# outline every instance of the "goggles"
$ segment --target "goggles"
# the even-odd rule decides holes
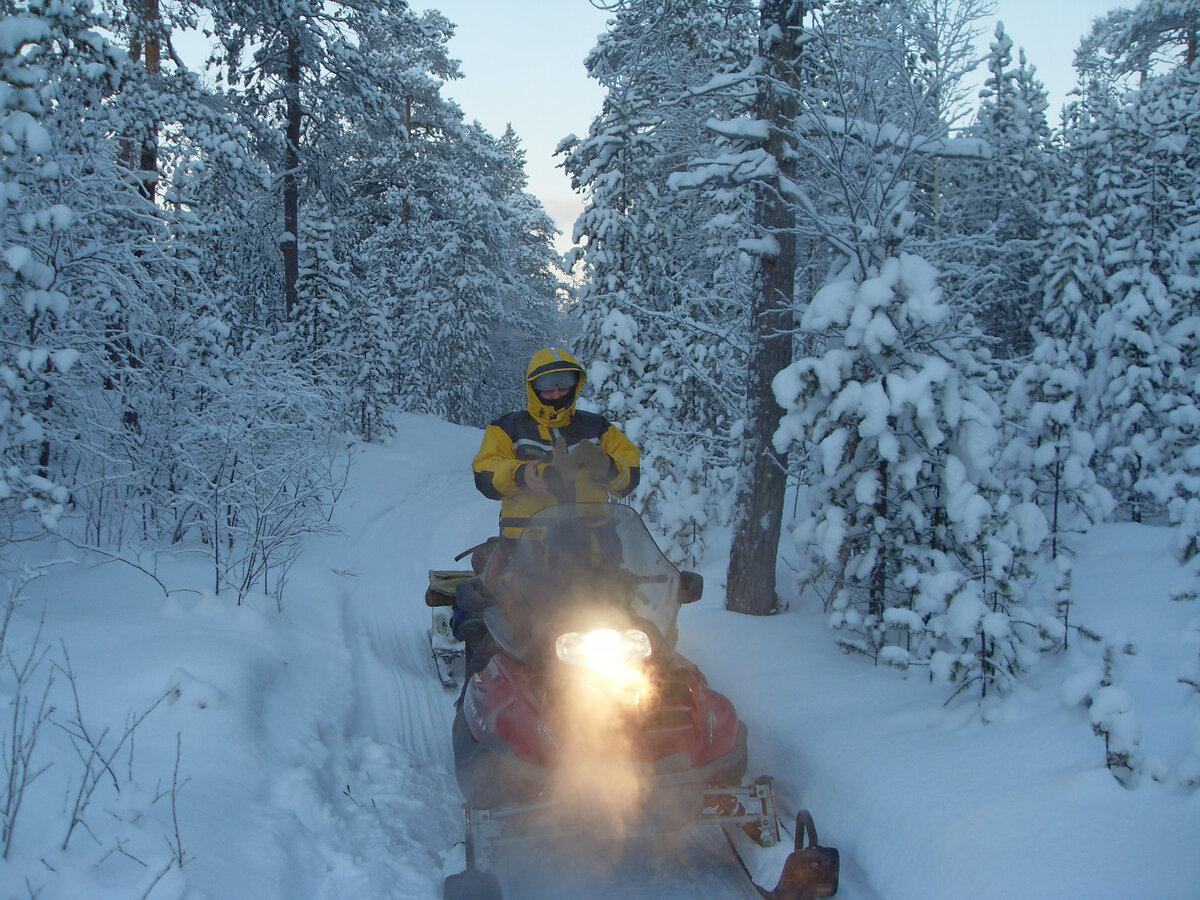
[[[574,387],[578,380],[578,372],[566,370],[559,370],[539,375],[532,380],[531,385],[535,392],[546,392],[554,390],[566,390]]]

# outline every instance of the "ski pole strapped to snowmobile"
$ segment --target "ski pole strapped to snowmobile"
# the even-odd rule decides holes
[[[557,838],[608,840],[669,833],[691,825],[719,825],[761,894],[781,900],[811,900],[835,895],[838,876],[838,851],[817,846],[811,817],[802,811],[791,834],[791,820],[781,821],[771,777],[745,782],[748,732],[728,698],[711,688],[696,665],[675,651],[679,606],[699,599],[704,582],[698,574],[677,570],[661,553],[634,509],[618,504],[565,504],[538,511],[499,567],[456,582],[456,602],[485,623],[491,653],[467,679],[453,727],[455,774],[466,801],[465,872],[446,878],[444,898],[501,898],[500,884],[492,871],[495,855],[522,841]]]

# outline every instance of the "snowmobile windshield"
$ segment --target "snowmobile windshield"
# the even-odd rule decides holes
[[[543,509],[530,518],[505,568],[487,578],[483,590],[494,603],[483,612],[489,631],[506,652],[537,668],[554,655],[554,642],[560,634],[598,629],[641,630],[649,636],[654,657],[667,660],[674,653],[680,582],[680,571],[664,557],[636,511],[629,507],[611,503],[561,504]]]

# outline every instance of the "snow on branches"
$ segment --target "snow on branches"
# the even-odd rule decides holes
[[[902,253],[860,280],[834,281],[816,294],[800,323],[821,349],[781,371],[774,383],[776,397],[786,411],[775,439],[778,450],[791,446],[813,454],[808,516],[798,521],[791,535],[796,549],[808,561],[807,585],[822,595],[833,627],[845,632],[840,641],[846,649],[899,668],[924,664],[938,679],[985,694],[992,688],[1006,689],[1042,638],[1027,610],[1029,563],[1048,533],[1045,518],[1034,504],[1015,501],[1001,491],[992,474],[1000,412],[985,386],[986,360],[979,356],[977,335],[954,323],[934,267],[919,257]]]

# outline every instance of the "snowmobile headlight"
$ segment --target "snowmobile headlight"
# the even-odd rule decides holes
[[[586,632],[571,632],[560,635],[556,641],[556,653],[560,660],[591,669],[604,675],[613,676],[620,673],[627,667],[650,656],[652,651],[650,639],[644,631],[633,629],[619,631],[612,629],[598,629]]]

